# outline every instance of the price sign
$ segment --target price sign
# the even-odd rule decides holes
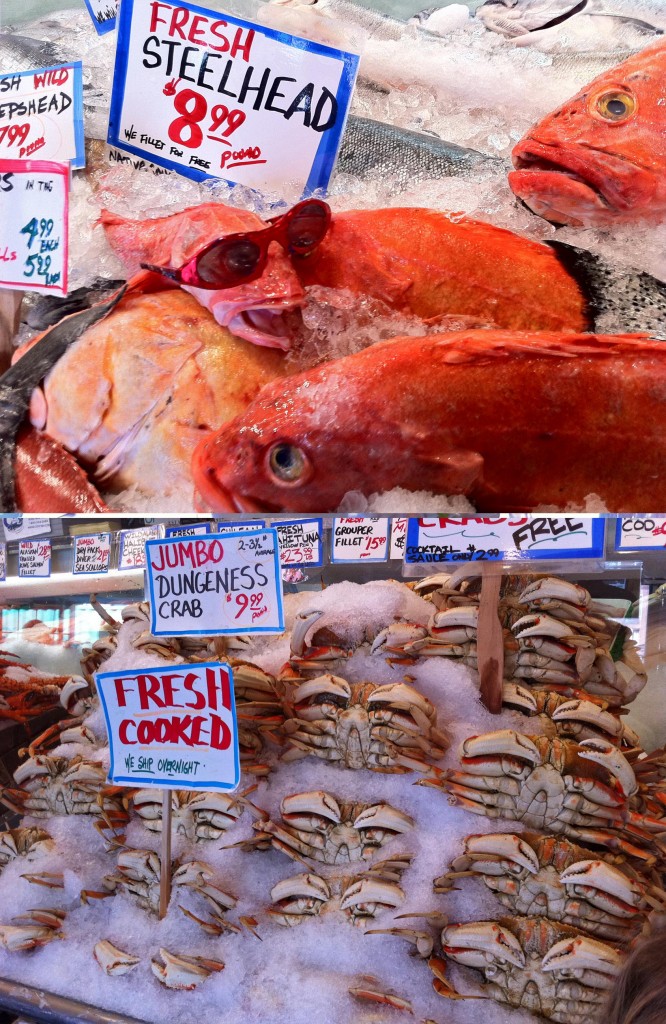
[[[114,30],[116,26],[116,22],[119,0],[85,0],[86,5],[96,31],[101,35]]]
[[[217,534],[194,538],[151,541],[146,545],[148,578],[151,608],[151,631],[155,636],[255,633],[282,633],[284,625],[277,533],[274,529],[265,528],[247,533]]]
[[[51,543],[47,540],[24,540],[19,542],[18,561],[18,574],[20,578],[35,577],[49,577],[51,573]]]
[[[31,291],[67,293],[68,220],[68,194],[69,170],[67,165],[42,161],[5,161],[0,161],[0,288],[17,288]]]
[[[616,530],[615,547],[617,551],[630,551],[666,548],[666,515],[645,515],[638,517],[618,517],[616,521]]]
[[[240,780],[239,752],[232,671],[226,663],[202,663],[197,665],[173,666],[95,673],[95,681],[104,711],[110,746],[110,780],[113,784],[211,790],[216,789],[233,790]]]
[[[6,580],[7,558],[6,544],[0,544],[0,580],[2,581]]]
[[[158,0],[123,0],[118,21],[118,37],[108,136],[108,143],[199,181],[213,176],[260,190],[280,189],[287,182],[296,183],[304,194],[328,185],[343,130],[359,61],[359,56],[185,2],[169,3]]]
[[[217,522],[216,532],[220,534],[234,532],[249,532],[256,529],[265,527],[265,520],[254,520],[241,523],[227,522],[229,523]]]
[[[107,573],[109,569],[111,542],[110,533],[96,535],[75,537],[72,573],[77,574],[92,574]]]
[[[118,570],[146,567],[146,557],[145,546],[147,541],[161,538],[163,534],[163,528],[158,524],[133,530],[121,531],[120,536],[120,545],[118,563]]]
[[[280,560],[283,567],[297,566],[308,567],[317,567],[323,565],[323,522],[321,518],[281,521],[273,524],[278,534],[280,553]]]
[[[182,526],[174,526],[166,527],[165,534],[166,537],[180,537],[195,536],[210,533],[212,526],[212,521],[207,521],[201,523]]]
[[[372,562],[387,561],[389,546],[389,517],[343,517],[334,519],[331,560],[333,562],[367,561]]]
[[[65,163],[70,162],[73,168],[85,167],[82,89],[82,62],[75,62],[67,65],[0,75],[0,160],[23,160],[36,159]]]
[[[391,534],[390,559],[403,559],[405,552],[408,517],[393,517],[391,521]]]
[[[506,516],[469,516],[409,518],[405,560],[408,564],[468,561],[570,558],[597,558],[603,556],[604,538],[604,520],[594,516],[570,516],[548,517],[533,515],[510,515]]]

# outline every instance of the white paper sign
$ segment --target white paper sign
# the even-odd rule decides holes
[[[109,568],[111,541],[110,534],[105,534],[76,537],[74,544],[74,555],[72,573],[77,574],[107,573]]]
[[[68,200],[69,170],[67,165],[42,161],[6,161],[0,161],[0,288],[13,288],[46,293],[51,292],[67,294],[68,224]]]
[[[145,567],[146,563],[145,544],[150,540],[158,539],[163,536],[163,526],[156,525],[120,532],[120,546],[118,564],[119,570]]]
[[[323,522],[321,518],[314,519],[286,520],[273,524],[278,534],[280,549],[280,559],[283,567],[297,566],[306,567],[317,567],[323,565]]]
[[[96,31],[101,35],[114,30],[116,26],[117,13],[119,0],[85,0],[86,6],[93,22]]]
[[[123,0],[118,21],[118,37],[108,137],[108,143],[198,180],[213,176],[260,190],[280,189],[286,182],[297,183],[305,194],[328,185],[345,122],[358,65],[359,56],[185,2],[169,3],[158,0]]]
[[[214,789],[233,790],[240,780],[240,765],[232,671],[226,663],[203,663],[194,665],[175,665],[97,673],[95,680],[105,714],[111,759],[109,777],[114,784],[209,790]]]
[[[280,633],[284,630],[282,595],[277,535],[275,530],[265,528],[247,533],[215,534],[194,538],[151,541],[146,545],[148,582],[150,593],[152,634],[158,636],[203,634]]]
[[[7,558],[7,552],[5,544],[0,544],[0,580],[6,580]]]
[[[165,534],[166,538],[175,537],[179,537],[196,536],[212,532],[212,521],[207,521],[196,524],[177,526],[172,526],[166,527]]]
[[[50,518],[39,517],[35,516],[24,516],[19,514],[3,517],[2,521],[5,538],[8,540],[38,536],[42,536],[51,532],[51,522]]]
[[[384,561],[388,560],[389,542],[389,517],[375,517],[364,516],[334,518],[331,561],[336,562],[363,561]]]
[[[616,541],[615,546],[617,551],[658,549],[666,547],[666,515],[645,515],[634,517],[618,517],[616,523]]]
[[[18,577],[49,577],[51,572],[51,543],[47,540],[24,540],[19,542],[18,563]]]
[[[265,520],[254,520],[240,523],[228,522],[217,522],[214,533],[223,534],[237,532],[250,532],[259,528],[265,528]]]
[[[469,516],[431,516],[409,519],[408,525],[405,560],[407,564],[516,559],[603,558],[604,542],[604,521],[602,517],[589,515],[547,516],[515,514],[511,515]]]
[[[393,517],[391,521],[391,534],[390,559],[403,559],[405,551],[407,530],[408,517]]]
[[[4,74],[0,68],[0,160],[26,160],[33,159],[66,163],[71,162],[73,168],[83,167],[85,163],[82,91],[82,62],[75,62],[68,65]]]

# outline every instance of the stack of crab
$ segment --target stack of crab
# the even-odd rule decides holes
[[[133,992],[145,992],[147,1017],[193,1022],[214,1009],[218,1021],[237,1020],[238,1000],[255,1020],[270,997],[272,1019],[308,1020],[325,999],[332,1019],[374,1020],[373,1003],[430,1017],[438,1011],[418,962],[407,959],[393,937],[361,939],[375,934],[410,937],[435,974],[435,993],[455,997],[456,962],[485,971],[485,992],[502,1004],[577,1024],[595,1020],[627,946],[666,902],[661,886],[661,760],[645,757],[634,734],[620,724],[620,700],[582,689],[602,676],[626,694],[637,691],[642,673],[627,643],[610,642],[615,631],[579,587],[576,618],[556,581],[509,581],[501,600],[511,670],[534,707],[506,695],[502,715],[493,717],[479,704],[474,675],[460,660],[471,657],[473,636],[465,636],[467,654],[433,658],[439,614],[477,605],[474,581],[458,586],[440,578],[411,588],[398,583],[334,585],[318,596],[315,610],[306,594],[287,598],[288,636],[277,638],[154,638],[147,604],[130,606],[85,655],[87,676],[104,661],[104,670],[226,658],[234,673],[245,787],[239,794],[173,791],[173,896],[166,919],[158,921],[162,795],[153,789],[117,791],[107,787],[101,713],[84,693],[85,680],[74,681],[70,703],[78,715],[32,743],[16,775],[17,789],[0,794],[5,803],[27,815],[23,826],[0,835],[0,899],[9,909],[0,926],[0,972],[52,988],[57,946],[64,935],[78,974],[92,955],[101,969],[88,997],[98,1004],[134,1013]],[[569,630],[552,641],[566,669],[566,682],[519,672],[550,667],[531,663],[513,628],[524,616],[539,617],[539,600],[551,601],[545,612]],[[421,917],[434,874],[441,907],[425,912],[426,926],[408,930],[389,916]],[[483,1006],[484,1024],[501,1024],[503,1011],[471,1002],[456,1007],[456,1020],[478,1024],[475,1006]],[[188,1003],[162,1003],[160,989],[198,990]],[[39,884],[46,896],[36,909],[22,889]],[[635,669],[610,671],[604,660],[620,656]],[[477,900],[487,919],[471,921],[470,903]],[[384,980],[363,973],[374,969],[381,949]],[[484,834],[476,835],[470,813],[484,816]],[[25,861],[42,861],[28,875],[19,867]],[[519,726],[524,714],[531,715],[529,736]],[[536,654],[558,660],[542,643]],[[34,952],[16,969],[13,957]],[[482,878],[482,888],[458,880]],[[299,868],[284,872],[287,857]]]

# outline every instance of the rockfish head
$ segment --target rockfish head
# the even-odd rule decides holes
[[[150,220],[134,221],[103,211],[100,219],[109,241],[130,274],[136,273],[142,263],[179,268],[185,264],[210,242],[223,236],[261,229],[265,224],[255,213],[233,208],[220,203],[206,203],[169,216]],[[265,270],[260,278],[232,287],[216,290],[185,287],[205,308],[209,309],[219,324],[229,329],[232,334],[258,345],[286,350],[290,347],[289,329],[284,314],[302,305],[305,293],[289,256],[277,242],[270,242]]]
[[[666,215],[666,43],[659,42],[598,77],[576,96],[535,125],[513,150],[512,157],[515,170],[509,173],[509,184],[515,194],[536,214],[556,224],[601,225],[649,217],[659,219]]]

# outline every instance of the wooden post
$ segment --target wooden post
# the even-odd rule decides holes
[[[20,323],[20,307],[24,292],[20,290],[10,290],[0,289],[0,374],[8,369],[14,350],[13,341]]]
[[[171,841],[172,803],[171,790],[164,788],[162,800],[162,831],[161,854],[160,901],[159,918],[163,919],[166,915],[171,893]]]
[[[477,640],[477,652],[481,699],[486,708],[493,714],[499,714],[502,706],[503,673],[504,669],[504,649],[502,629],[498,615],[498,608],[502,575],[498,572],[491,573],[489,564],[483,567],[478,619]]]

